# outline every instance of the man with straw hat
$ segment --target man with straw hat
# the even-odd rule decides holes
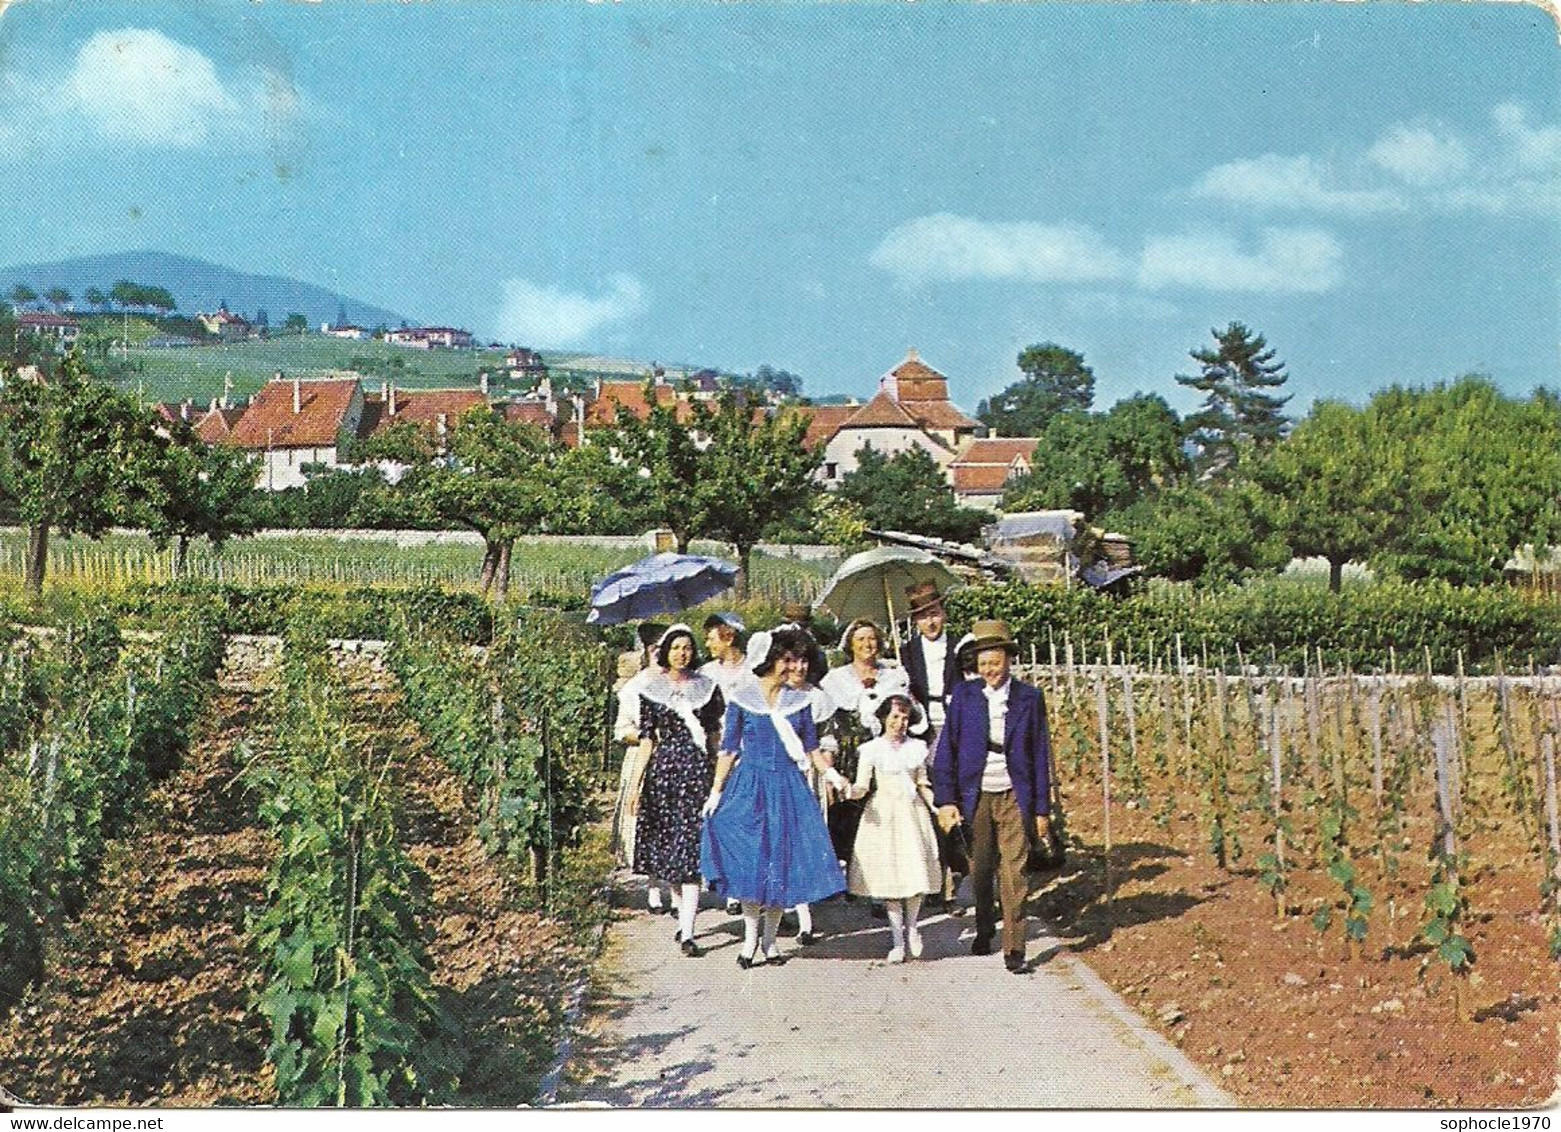
[[[1019,649],[1006,623],[999,620],[975,621],[966,651],[976,657],[977,679],[956,685],[948,698],[945,724],[933,759],[932,780],[940,825],[947,831],[963,821],[970,836],[976,930],[972,954],[990,954],[996,929],[994,880],[1002,914],[1002,946],[1006,968],[1015,973],[1026,972],[1026,863],[1031,840],[1046,840],[1050,830],[1050,753],[1046,709],[1040,689],[1011,677],[1011,664]]]

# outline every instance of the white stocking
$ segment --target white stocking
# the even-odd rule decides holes
[[[699,884],[686,883],[681,886],[681,897],[678,903],[681,940],[690,942],[694,937],[695,919],[699,905]]]
[[[679,892],[678,887],[669,883],[666,886],[668,894],[668,900],[672,908],[676,911],[679,907]]]
[[[804,903],[797,905],[795,910],[798,918],[798,926],[799,934],[812,932],[813,928],[810,905]]]
[[[751,958],[757,953],[759,942],[759,935],[760,915],[758,911],[750,911],[745,903],[743,913],[744,931],[743,956]]]
[[[776,939],[782,910],[777,907],[765,907],[763,911],[764,929],[763,943],[766,957],[773,955],[777,952]]]
[[[902,902],[898,900],[887,900],[886,909],[891,931],[892,950],[903,950],[905,943],[905,917]]]
[[[923,897],[919,895],[906,899],[905,904],[907,928],[914,930],[918,925],[919,913]]]
[[[652,910],[658,911],[662,909],[663,904],[661,891],[658,885],[653,882],[648,885],[648,907]]]

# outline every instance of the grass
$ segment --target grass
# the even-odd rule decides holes
[[[343,537],[324,532],[299,533],[232,541],[219,552],[202,540],[190,547],[186,575],[199,580],[244,584],[289,583],[326,583],[346,585],[436,585],[454,589],[477,590],[483,547],[468,541],[399,545],[388,532],[386,539]],[[172,579],[172,550],[157,551],[144,534],[114,533],[100,540],[52,539],[45,586],[76,589],[85,586],[114,590],[129,584],[165,581]],[[643,547],[523,539],[512,559],[511,597],[521,600],[533,593],[586,595],[597,579],[646,555]],[[752,588],[754,595],[775,602],[793,599],[812,600],[835,565],[754,554]],[[21,530],[0,531],[0,591],[21,591],[27,538]],[[692,548],[699,553],[725,554],[725,547],[701,543]]]

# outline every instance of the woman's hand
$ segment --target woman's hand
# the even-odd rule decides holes
[[[723,793],[718,789],[712,790],[706,801],[702,807],[700,812],[702,817],[709,818],[715,813],[718,807]]]
[[[945,834],[951,831],[961,823],[961,817],[958,807],[954,805],[946,805],[939,808],[937,812],[938,823]]]

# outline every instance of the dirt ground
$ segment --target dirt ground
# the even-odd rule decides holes
[[[62,926],[50,942],[45,981],[31,989],[0,1031],[0,1086],[26,1103],[65,1105],[242,1106],[275,1103],[265,1022],[251,1006],[263,985],[258,960],[244,949],[245,917],[263,904],[272,845],[240,776],[242,743],[264,749],[264,702],[254,688],[224,686],[212,709],[210,725],[176,775],[154,789],[135,832],[112,845],[99,888],[80,917]],[[395,721],[396,691],[373,672],[358,671],[358,704],[366,726],[393,727],[382,739],[395,745],[407,852],[428,874],[429,952],[445,1004],[468,1040],[459,1104],[484,1107],[528,1104],[551,1061],[564,989],[587,963],[586,950],[556,923],[525,907],[517,885],[483,850],[457,779],[432,756],[416,727]]]
[[[1548,957],[1537,895],[1542,867],[1534,855],[1499,838],[1475,839],[1465,876],[1473,920],[1465,929],[1475,951],[1474,973],[1461,987],[1416,935],[1426,919],[1424,851],[1404,850],[1398,882],[1380,882],[1363,862],[1377,905],[1359,958],[1350,958],[1338,917],[1325,937],[1312,927],[1312,912],[1337,894],[1319,873],[1294,874],[1283,918],[1251,865],[1262,846],[1248,845],[1245,859],[1221,871],[1207,852],[1188,852],[1200,837],[1194,814],[1183,810],[1164,831],[1140,812],[1113,810],[1112,899],[1106,902],[1099,787],[1068,802],[1069,828],[1086,843],[1063,873],[1044,880],[1031,905],[1092,969],[1245,1105],[1271,1107],[1382,1108],[1508,1108],[1540,1105],[1556,1097],[1561,1014],[1561,965]],[[1421,821],[1407,831],[1411,846],[1427,844],[1430,825]]]

